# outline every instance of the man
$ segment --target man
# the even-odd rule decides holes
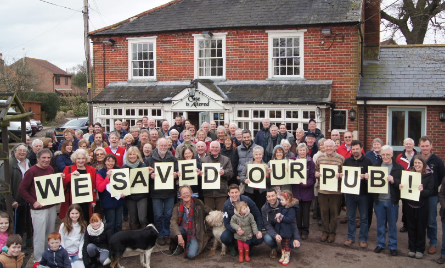
[[[132,144],[133,146],[137,146],[138,142],[139,142],[139,138],[140,128],[136,126],[132,126],[130,129],[130,132],[134,139],[133,143]]]
[[[108,145],[108,136],[102,132],[104,131],[103,130],[101,124],[98,122],[97,121],[94,125],[94,134],[95,134],[99,133],[103,135],[103,141],[105,141]],[[94,140],[94,135],[90,135],[89,139],[89,143],[92,144]],[[74,147],[73,150],[74,152]],[[60,151],[60,148],[59,149]]]
[[[324,138],[324,136],[321,132],[321,130],[317,128],[315,120],[311,118],[309,121],[308,130],[306,134],[306,135],[310,133],[313,134],[316,139],[316,143],[318,143],[318,140],[322,138]]]
[[[175,124],[168,130],[176,129],[180,134],[184,129],[184,124],[182,122],[182,117],[178,115],[178,116],[175,117]]]
[[[116,120],[114,126],[114,131],[112,132],[117,132],[119,135],[121,140],[122,139],[123,139],[128,132],[124,130],[123,131],[122,125],[122,121],[120,120]]]
[[[229,130],[227,134],[231,137],[234,138],[236,137],[236,134],[235,133],[238,128],[236,124],[234,123],[230,123],[229,128]]]
[[[142,119],[142,125],[141,129],[144,128],[142,129],[147,129],[149,128],[148,117],[144,116]]]
[[[215,121],[210,121],[210,132],[216,133],[216,131],[217,125]]]
[[[288,140],[290,144],[294,144],[293,143],[295,139],[295,138],[291,133],[287,131],[286,125],[283,123],[284,124],[280,124],[279,128],[279,132],[278,134],[280,138],[280,141],[284,139],[286,139]]]
[[[107,143],[103,141],[103,135],[100,133],[95,133],[97,134],[93,134],[94,138],[94,142],[92,143],[90,147],[94,150],[98,147],[102,147],[104,148],[108,146],[108,144]]]
[[[223,209],[223,218],[226,229],[221,235],[221,242],[229,247],[229,252],[232,256],[236,256],[236,241],[234,237],[235,232],[241,235],[245,232],[241,230],[236,230],[231,227],[230,222],[233,215],[234,215],[235,205],[237,202],[242,201],[246,202],[249,207],[250,211],[254,217],[258,229],[258,233],[253,235],[251,241],[251,246],[260,245],[263,241],[261,232],[263,225],[261,214],[255,203],[248,197],[241,194],[239,188],[238,184],[231,184],[229,187],[227,192],[229,196],[229,199],[225,201]]]
[[[206,122],[203,122],[201,126],[204,131],[206,132],[208,138],[209,136],[212,140],[213,141],[217,140],[217,135],[215,133],[211,132],[210,131],[210,124]]]
[[[80,140],[75,137],[75,132],[74,130],[70,128],[66,128],[63,132],[64,137],[65,139],[60,142],[59,145],[58,149],[60,152],[63,142],[66,141],[72,141],[73,143],[73,152],[78,149],[78,141]]]
[[[275,226],[277,223],[276,215],[284,208],[281,204],[278,198],[277,193],[275,188],[269,188],[266,195],[267,201],[261,209],[262,219],[264,227],[267,233],[264,236],[264,242],[271,248],[270,257],[274,259],[277,257],[277,244],[282,241],[282,237],[275,231]],[[301,240],[298,228],[295,221],[293,224],[293,239],[292,246],[295,248],[299,248]]]
[[[334,129],[334,130],[331,131],[331,138],[332,140],[337,139],[341,139],[339,131]]]
[[[438,193],[438,189],[445,175],[445,171],[444,164],[441,158],[432,152],[433,145],[431,139],[427,136],[422,136],[419,141],[419,145],[421,152],[421,154],[424,158],[428,166],[432,170],[434,181],[434,190],[433,195],[429,197],[428,201],[429,205],[428,221],[427,226],[427,237],[430,241],[429,242],[429,246],[428,253],[432,254],[436,253],[437,249],[437,213]],[[411,159],[411,166],[413,166],[413,162]]]
[[[142,120],[137,120],[136,122],[136,126],[140,129],[142,129],[143,123],[142,125]]]
[[[268,137],[266,148],[265,147],[263,159],[265,163],[268,163],[272,158],[273,151],[276,145],[280,145],[280,139],[278,133],[278,128],[276,125],[272,125],[270,128],[270,134]]]
[[[382,140],[379,138],[375,138],[373,141],[372,146],[373,144],[373,150],[370,151],[365,154],[365,158],[366,157],[372,161],[373,165],[379,162],[380,162],[381,158],[380,151],[381,153],[381,147],[384,145]]]
[[[29,153],[30,152],[31,152],[32,149],[31,144],[31,140],[29,135],[26,135],[26,145]]]
[[[192,142],[191,141],[191,135],[190,131],[186,130],[185,129],[182,133],[183,135],[184,141],[181,145],[177,146],[176,150],[176,154],[175,157],[179,160],[185,160],[183,159],[182,159],[182,155],[185,148],[190,148],[193,152],[194,155],[196,152],[196,145]]]
[[[334,151],[334,142],[329,139],[324,142],[325,149],[325,153],[317,158],[315,177],[320,178],[321,177],[320,170],[320,165],[334,165],[338,167],[338,172],[336,176],[338,180],[338,191],[333,191],[319,190],[318,198],[320,209],[322,224],[322,235],[320,241],[323,242],[333,243],[336,239],[337,219],[339,212],[342,196],[340,189],[342,173],[342,166],[344,162],[344,157]]]
[[[237,174],[236,172],[235,177],[236,175],[238,182],[240,178],[239,176],[244,169],[247,163],[247,162],[252,161],[253,157],[253,148],[257,145],[253,142],[250,130],[247,130],[247,129],[242,131],[242,144],[236,148],[235,158],[235,162],[237,162]]]
[[[308,155],[312,158],[318,151],[318,146],[316,142],[316,138],[314,133],[307,133],[305,138],[305,142],[307,146],[308,150]],[[296,153],[298,153],[297,151]]]
[[[29,159],[30,165],[30,166],[34,166],[37,162],[37,153],[41,150],[43,149],[43,142],[39,139],[35,139],[34,141],[33,139],[32,146],[31,144],[32,149],[27,158]]]
[[[206,143],[202,141],[200,141],[196,143],[196,151],[195,158],[199,161],[203,158],[207,156],[206,150],[207,148]]]
[[[158,139],[159,139],[159,137],[164,137],[162,136],[163,135],[159,136],[159,134],[158,130],[154,129],[150,129],[152,130],[149,130],[150,136],[150,141],[154,144],[156,144]]]
[[[357,226],[356,219],[356,211],[358,207],[360,218],[360,222],[359,245],[362,249],[367,248],[368,232],[368,193],[367,180],[369,176],[368,173],[368,167],[373,165],[372,161],[364,156],[362,153],[362,145],[360,141],[356,140],[351,142],[353,156],[346,159],[343,166],[360,167],[360,190],[359,195],[350,194],[346,194],[346,201],[348,221],[348,226],[347,241],[343,242],[345,246],[350,247],[355,242],[356,230]],[[353,174],[348,174],[351,181]]]
[[[270,119],[266,118],[262,120],[262,127],[260,131],[256,134],[254,141],[254,143],[261,146],[265,149],[266,149],[268,139],[269,139],[270,134],[269,130],[270,126]]]
[[[47,247],[47,238],[50,233],[53,232],[56,220],[56,206],[54,205],[42,206],[37,200],[34,178],[37,177],[54,174],[54,170],[50,165],[52,154],[50,150],[46,149],[42,149],[37,154],[37,164],[29,168],[25,174],[19,188],[19,194],[31,207],[31,214],[33,230],[33,234],[34,262],[39,262],[43,253]]]
[[[166,119],[164,122],[163,120],[162,127],[162,131],[161,129],[162,137],[167,137],[169,136],[169,132],[170,126],[168,121]]]
[[[156,190],[154,186],[154,181],[156,170],[151,175],[151,179],[149,184],[150,196],[152,200],[153,206],[154,222],[159,234],[158,243],[161,245],[170,244],[170,221],[176,193],[175,189],[161,190]],[[174,162],[174,173],[175,180],[178,176],[178,164],[177,160],[168,149],[168,141],[164,138],[160,138],[157,142],[157,148],[152,151],[150,157],[147,159],[145,164],[149,167],[154,168],[156,162]]]
[[[386,247],[386,228],[388,231],[388,236],[389,240],[388,245],[391,256],[397,256],[397,231],[396,226],[398,215],[400,194],[399,185],[400,185],[403,168],[401,165],[392,160],[393,154],[393,148],[388,145],[384,145],[381,150],[382,161],[375,165],[388,168],[388,177],[386,178],[388,185],[388,192],[383,194],[375,194],[374,200],[374,209],[377,220],[377,246],[374,250],[375,253],[379,253]]]
[[[337,149],[337,153],[338,153],[344,157],[345,159],[351,156],[352,156],[351,143],[353,139],[353,137],[352,132],[347,131],[344,135],[344,141]]]
[[[139,142],[137,146],[137,147],[141,147],[141,145],[146,143],[150,141],[149,136],[149,131],[146,129],[141,129],[139,135]]]
[[[116,132],[112,132],[109,136],[110,145],[109,146],[104,148],[107,154],[111,154],[115,155],[117,161],[116,165],[119,167],[122,167],[124,163],[124,158],[125,152],[126,154],[125,148],[121,147],[118,146],[119,140],[119,136]]]
[[[296,155],[299,154],[296,151],[297,146],[301,143],[305,143],[305,137],[304,130],[301,128],[296,129],[295,138],[294,142],[291,143],[291,146],[290,151]]]
[[[148,121],[148,126],[147,130],[149,130],[151,134],[152,129],[153,130],[159,131],[158,132],[158,137],[162,137],[163,136],[161,131],[160,130],[156,130],[156,123],[155,119],[151,118],[149,118]]]
[[[227,183],[229,179],[233,177],[233,172],[231,162],[229,158],[220,154],[221,147],[219,141],[212,141],[210,144],[210,154],[202,159],[201,158],[201,163],[219,163],[221,167],[219,171],[220,177],[220,188],[212,190],[203,190],[204,202],[209,208],[218,210],[222,210],[226,199],[227,187]]]
[[[30,213],[30,209],[26,202],[19,193],[19,187],[26,171],[31,167],[30,162],[27,158],[28,151],[25,143],[19,143],[13,147],[11,152],[12,154],[9,160],[9,172],[11,183],[10,190],[11,188],[12,203],[12,207],[15,211],[16,215],[16,233],[23,237],[27,224],[28,214]],[[3,163],[0,168],[0,173],[3,177],[4,171],[4,167]],[[31,237],[31,232],[28,232],[28,236]],[[6,211],[6,208],[3,209]]]
[[[179,140],[179,133],[176,129],[172,129],[171,131],[170,129],[170,136],[172,139],[172,145],[175,150],[176,150],[177,146],[178,146],[182,143]]]

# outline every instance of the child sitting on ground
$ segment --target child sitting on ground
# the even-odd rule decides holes
[[[235,208],[235,213],[232,217],[230,223],[231,227],[236,230],[234,237],[238,242],[239,262],[244,262],[244,257],[246,262],[250,262],[249,249],[250,241],[254,235],[258,233],[257,225],[254,219],[254,217],[250,212],[250,210],[246,202],[242,201],[236,203]],[[259,236],[258,238],[261,238],[261,232]]]
[[[90,223],[87,227],[84,238],[83,251],[83,259],[85,267],[96,267],[97,262],[97,258],[99,258],[99,262],[104,266],[105,266],[111,263],[111,259],[109,257],[109,242],[112,235],[111,229],[105,226],[99,214],[94,212],[90,219]]]
[[[7,252],[2,252],[0,255],[0,268],[16,268],[20,267],[24,268],[26,265],[24,261],[25,254],[21,252],[21,250],[22,238],[17,234],[13,234],[8,237],[8,238],[6,242]]]
[[[287,190],[283,190],[279,195],[281,204],[284,208],[281,209],[280,213],[277,213],[276,216],[277,223],[275,226],[275,230],[282,238],[281,244],[282,248],[282,254],[279,262],[284,265],[288,265],[290,260],[291,244],[291,239],[293,236],[293,227],[296,221],[296,214],[299,209],[298,200],[294,198],[291,192]],[[299,247],[300,244],[298,240],[295,240],[294,245],[295,246]]]
[[[52,232],[48,237],[48,244],[49,246],[47,250],[43,253],[42,258],[39,264],[38,268],[44,268],[48,267],[53,268],[71,268],[71,262],[69,258],[68,252],[61,246],[61,235],[57,232]]]

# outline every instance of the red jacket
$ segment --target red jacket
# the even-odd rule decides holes
[[[109,147],[109,146],[104,148],[107,154],[111,154],[115,155],[116,159],[117,159],[117,163],[115,164],[119,167],[122,167],[123,165],[123,160],[125,153],[125,148],[119,146],[115,154],[111,151],[111,147]]]
[[[336,152],[341,155],[346,159],[352,156],[352,147],[351,145],[351,149],[347,150],[345,141],[338,147]],[[362,154],[364,155],[365,153],[363,149],[362,150]]]
[[[62,171],[66,175],[63,179],[63,183],[65,191],[65,202],[61,203],[60,211],[59,214],[59,218],[62,219],[65,217],[69,207],[72,204],[71,191],[70,187],[68,187],[71,183],[71,173],[77,170],[77,166],[75,163],[74,165],[68,166]],[[96,204],[96,198],[97,194],[96,189],[96,169],[88,165],[85,165],[87,173],[90,174],[91,181],[92,185],[93,195],[93,199],[92,203]],[[93,211],[91,206],[89,206],[89,216],[91,216]]]

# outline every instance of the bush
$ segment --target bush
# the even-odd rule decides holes
[[[77,116],[88,116],[88,104],[86,103],[81,103],[81,104],[74,108],[74,115]]]
[[[70,111],[70,107],[68,106],[62,105],[64,106],[60,106],[60,111],[62,111],[66,113],[66,111],[67,113],[69,109]]]
[[[25,92],[20,92],[19,97],[22,100],[33,101],[37,101],[42,102],[41,109],[43,111],[45,111],[46,116],[46,120],[49,121],[55,118],[60,106],[60,100],[59,96],[55,93],[48,93],[29,91],[23,91]]]
[[[65,112],[61,111],[58,111],[56,116],[54,120],[55,121],[59,124],[65,123],[66,119],[65,119],[66,117]]]

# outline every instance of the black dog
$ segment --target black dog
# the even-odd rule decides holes
[[[140,230],[127,230],[119,232],[113,235],[110,239],[110,253],[112,261],[113,262],[109,265],[113,268],[117,265],[117,267],[124,268],[118,263],[126,250],[133,251],[137,251],[141,252],[140,257],[141,264],[146,268],[150,268],[150,259],[151,253],[156,242],[159,234],[155,226],[151,224]]]

